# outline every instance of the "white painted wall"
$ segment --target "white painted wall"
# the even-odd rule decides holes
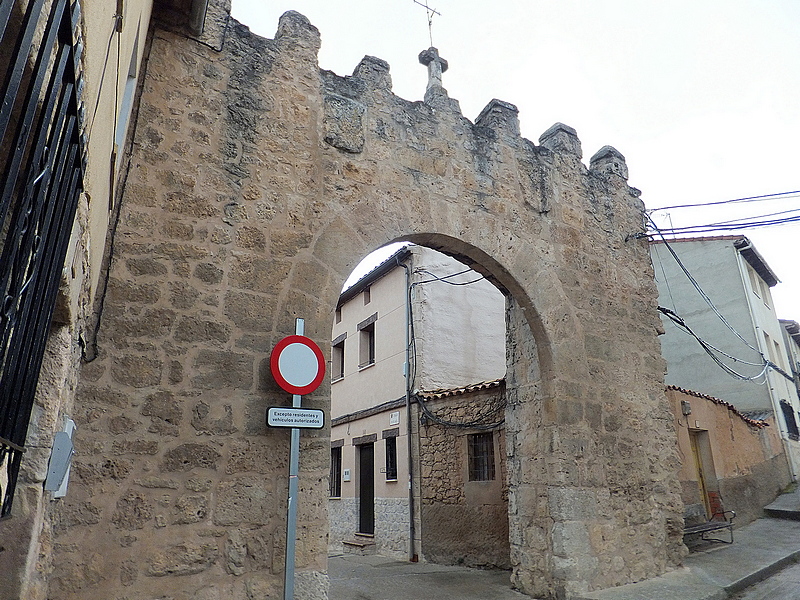
[[[505,343],[505,297],[490,283],[471,270],[459,276],[447,278],[448,283],[434,279],[463,271],[467,268],[455,259],[424,247],[415,246],[413,250],[412,296],[417,352],[415,390],[449,389],[504,377],[506,370]],[[468,285],[452,285],[452,283],[476,282]]]

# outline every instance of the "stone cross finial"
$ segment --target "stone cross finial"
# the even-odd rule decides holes
[[[432,47],[421,52],[418,57],[420,63],[428,67],[428,83],[426,88],[426,92],[435,87],[443,88],[442,81],[442,73],[448,69],[448,65],[447,61],[439,56],[437,48]]]

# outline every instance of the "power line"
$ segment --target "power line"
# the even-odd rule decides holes
[[[727,200],[693,204],[688,204],[662,207],[646,210],[647,214],[659,211],[683,208],[689,208],[709,206],[720,205],[735,203],[745,203],[778,199],[786,199],[794,197],[800,197],[800,190],[793,191],[738,198]]]

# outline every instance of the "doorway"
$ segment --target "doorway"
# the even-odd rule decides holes
[[[375,531],[375,512],[374,481],[374,443],[366,443],[358,446],[359,463],[359,508],[358,512],[359,518],[358,533],[363,534],[373,535]]]

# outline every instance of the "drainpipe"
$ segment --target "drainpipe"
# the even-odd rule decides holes
[[[406,281],[405,292],[405,317],[405,345],[406,343],[404,372],[405,380],[405,395],[407,438],[408,470],[409,527],[409,562],[418,562],[418,556],[416,552],[415,537],[416,533],[415,524],[414,472],[413,457],[411,395],[410,361],[411,357],[410,353],[411,297],[411,271],[410,266],[396,257],[397,265],[404,268]]]

